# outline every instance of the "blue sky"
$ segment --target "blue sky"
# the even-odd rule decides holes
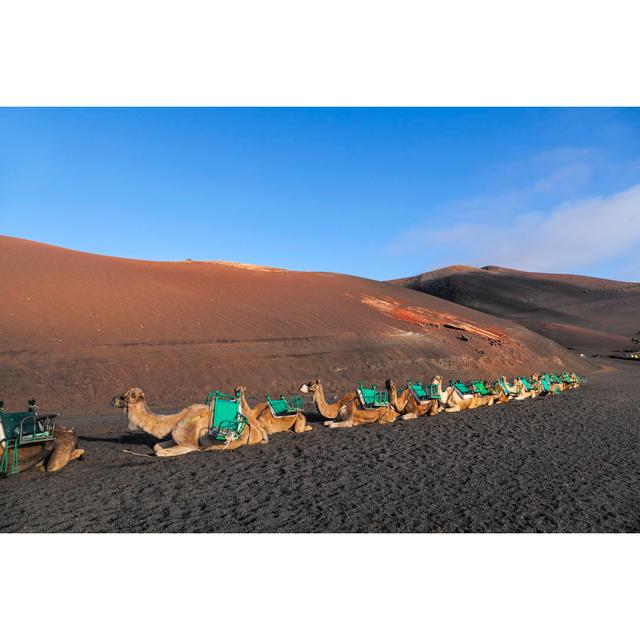
[[[495,264],[549,272],[569,272],[640,281],[640,109],[257,109],[66,109],[0,109],[0,233],[102,254],[155,260],[218,259],[300,269],[344,272],[375,278],[401,277],[452,264]]]

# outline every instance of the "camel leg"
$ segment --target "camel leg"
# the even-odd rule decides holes
[[[79,449],[79,448],[74,450],[71,454],[69,458],[69,462],[80,458],[84,455],[85,451],[84,449]]]
[[[156,456],[163,457],[167,457],[183,455],[200,450],[196,447],[188,446],[183,446],[178,445],[170,447],[164,448],[160,447],[157,449],[153,448],[156,452]]]
[[[42,472],[46,471],[45,466],[45,462],[46,461],[42,460],[36,464],[35,467],[36,470]]]
[[[177,446],[174,440],[173,439],[169,439],[169,440],[157,443],[154,445],[153,449],[156,453],[161,450],[164,449],[174,446]]]
[[[228,444],[218,444],[209,446],[204,449],[204,451],[211,451],[234,450],[247,443],[240,440],[236,440],[231,442]]]
[[[402,420],[412,420],[417,418],[419,416],[415,413],[406,413],[408,414],[403,414],[401,417]]]
[[[330,428],[349,428],[353,426],[353,420],[335,421],[328,421],[323,424]]]
[[[461,408],[458,406],[455,406],[451,407],[445,408],[445,412],[457,412],[461,411]]]
[[[306,417],[302,414],[298,414],[298,415],[294,424],[294,429],[295,433],[301,433],[307,431],[312,430],[311,426],[306,424]]]

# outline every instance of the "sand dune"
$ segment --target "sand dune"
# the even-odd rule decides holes
[[[386,283],[338,274],[297,272],[217,262],[151,262],[92,255],[28,241],[0,236],[0,388],[9,408],[21,406],[28,397],[38,398],[41,407],[79,413],[107,409],[110,397],[133,385],[144,388],[155,407],[201,401],[208,390],[245,383],[253,394],[291,390],[310,378],[321,377],[333,391],[347,387],[360,379],[381,383],[388,377],[426,376],[436,371],[460,375],[513,373],[541,368],[576,367],[576,362],[566,350],[521,326],[438,298]],[[468,341],[457,339],[464,333]]]
[[[568,347],[601,352],[606,352],[640,348],[631,338],[640,338],[640,284],[593,278],[584,276],[532,273],[492,266],[479,268],[455,266],[392,282],[491,314],[517,322]]]

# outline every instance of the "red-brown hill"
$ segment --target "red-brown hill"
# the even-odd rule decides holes
[[[144,388],[153,407],[201,401],[210,389],[246,384],[250,394],[291,390],[310,378],[321,377],[332,390],[352,388],[360,379],[381,384],[388,375],[401,379],[441,372],[446,375],[490,375],[575,366],[572,355],[554,343],[518,325],[422,293],[380,282],[339,274],[298,272],[220,262],[151,262],[99,256],[8,237],[0,236],[0,388],[9,408],[21,406],[29,396],[37,398],[42,408],[81,412],[105,410],[111,397],[132,385]]]

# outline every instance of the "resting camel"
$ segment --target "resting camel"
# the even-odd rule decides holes
[[[434,376],[432,383],[437,385],[440,398],[440,406],[443,407],[445,412],[456,412],[469,409],[474,409],[481,406],[490,406],[495,402],[495,395],[479,396],[473,394],[467,395],[463,395],[454,386],[448,386],[443,392],[442,387],[442,376]]]
[[[247,417],[249,422],[240,438],[226,443],[217,443],[208,436],[210,413],[209,405],[203,404],[194,404],[175,414],[163,415],[152,413],[147,406],[143,391],[138,388],[131,388],[123,394],[112,399],[112,405],[119,407],[128,418],[128,428],[132,433],[141,430],[159,439],[171,435],[171,440],[158,443],[154,446],[155,455],[161,457],[182,455],[197,451],[232,450],[244,445],[253,445],[269,441],[267,435],[257,423]]]
[[[392,379],[386,380],[386,387],[388,391],[390,403],[397,412],[400,413],[403,420],[410,420],[424,415],[435,416],[440,410],[438,400],[430,400],[419,403],[408,387],[398,397],[396,384]],[[436,384],[434,377],[431,384]]]
[[[504,388],[496,380],[495,384],[485,381],[484,383],[486,388],[494,397],[494,404],[503,404],[508,402],[514,397],[505,392]]]
[[[296,433],[301,433],[312,430],[312,427],[306,423],[306,419],[303,413],[299,411],[295,414],[289,416],[275,417],[272,412],[267,402],[263,402],[256,404],[252,410],[246,400],[246,387],[238,387],[237,390],[240,395],[241,409],[242,413],[250,422],[254,421],[269,435],[274,433],[292,430]]]
[[[348,428],[358,425],[376,423],[388,424],[395,421],[399,414],[391,405],[377,408],[362,408],[355,392],[346,394],[335,403],[331,405],[326,403],[322,387],[319,380],[301,385],[300,389],[301,393],[313,393],[313,398],[319,412],[325,417],[333,416],[333,419],[326,421],[322,424],[331,428]]]
[[[54,426],[54,440],[35,444],[31,444],[17,447],[19,473],[33,467],[50,472],[55,472],[60,470],[73,460],[81,458],[85,452],[77,447],[78,441],[74,429],[61,426]],[[8,456],[8,469],[11,469],[13,462],[13,448],[11,447]],[[0,458],[4,452],[4,444],[0,444]],[[0,433],[0,438],[5,437]]]
[[[517,379],[510,385],[505,376],[499,377],[499,382],[502,381],[511,394],[516,394],[514,395],[507,396],[515,400],[520,400],[537,397],[537,394],[535,390],[527,391],[521,380]],[[497,385],[501,388],[503,386]]]
[[[531,376],[532,383],[533,381],[533,386],[539,396],[554,395],[557,391],[558,393],[564,390],[563,385],[558,383],[554,383],[549,380],[549,385],[552,391],[546,391],[542,385],[540,378],[544,374],[536,373]]]
[[[334,419],[337,417],[341,407],[354,400],[357,396],[357,392],[351,392],[344,395],[336,402],[332,404],[328,403],[325,398],[323,388],[320,379],[316,381],[302,384],[298,390],[302,393],[312,393],[314,402],[319,413],[324,417],[330,419]]]

